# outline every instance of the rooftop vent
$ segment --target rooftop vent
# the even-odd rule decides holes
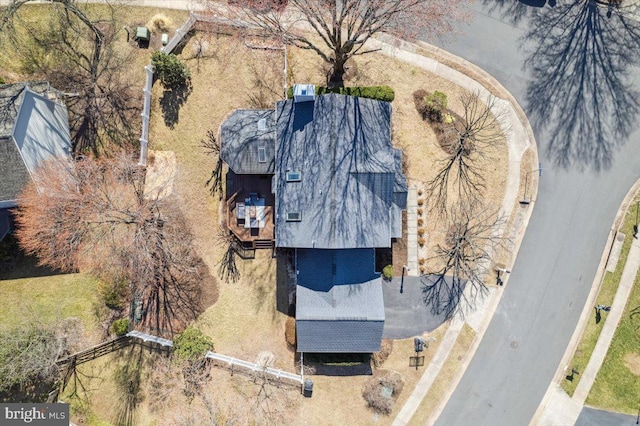
[[[299,212],[288,212],[286,218],[287,222],[300,222],[301,220],[301,213]]]
[[[259,147],[258,150],[258,162],[261,163],[265,163],[266,161],[266,148],[264,147]]]
[[[266,129],[266,118],[260,118],[258,122],[258,130],[263,131],[267,130]]]
[[[315,85],[309,84],[294,84],[294,103],[303,102],[315,101]]]
[[[286,173],[286,181],[289,182],[300,182],[301,180],[301,173],[296,171],[291,171]]]

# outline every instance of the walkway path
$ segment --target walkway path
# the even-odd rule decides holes
[[[410,188],[408,191],[406,212],[407,228],[407,265],[409,269],[406,273],[411,276],[419,276],[418,254],[417,231],[417,220],[418,216],[417,211],[417,192],[415,188]]]

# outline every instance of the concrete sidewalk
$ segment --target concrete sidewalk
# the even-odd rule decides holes
[[[608,247],[605,251],[589,297],[578,326],[561,364],[540,405],[532,420],[530,425],[574,425],[579,417],[589,393],[605,358],[616,330],[619,324],[634,284],[636,275],[640,266],[640,240],[633,239],[610,312],[603,312],[602,316],[605,322],[600,333],[598,340],[588,363],[584,371],[580,373],[580,380],[573,396],[569,397],[559,384],[570,367],[569,363],[581,338],[587,322],[595,320],[594,304],[598,294],[609,254],[615,242],[615,238],[611,238]],[[628,193],[619,210],[612,231],[612,236],[616,234],[633,199],[640,189],[640,179]]]
[[[531,127],[523,111],[509,92],[493,77],[469,62],[423,43],[414,44],[385,35],[381,35],[366,44],[397,60],[406,62],[431,72],[468,90],[478,92],[484,97],[496,92],[501,96],[497,101],[494,113],[505,117],[501,125],[507,137],[509,161],[506,190],[499,212],[508,219],[518,207],[511,229],[496,229],[496,235],[507,235],[514,241],[510,251],[515,254],[506,268],[511,269],[532,211],[532,206],[523,209],[519,208],[518,197],[520,182],[521,159],[526,149],[531,149],[534,153],[531,167],[537,166],[537,148]],[[426,368],[420,380],[393,422],[397,426],[408,424],[442,369],[465,323],[471,326],[476,333],[472,346],[463,361],[463,366],[457,373],[441,401],[432,414],[429,423],[435,422],[458,383],[481,341],[500,300],[502,288],[489,289],[489,295],[478,302],[474,311],[467,314],[463,320],[457,318],[452,321],[431,362]],[[429,57],[418,54],[420,50],[432,51],[440,56],[446,56],[448,61],[456,64],[456,70]],[[532,200],[537,193],[537,179],[533,184]]]

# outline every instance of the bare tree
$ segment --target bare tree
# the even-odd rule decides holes
[[[450,123],[442,122],[441,143],[448,156],[442,161],[440,170],[436,175],[427,185],[432,208],[439,213],[446,213],[449,203],[449,191],[454,190],[457,199],[473,201],[479,199],[485,188],[485,179],[482,171],[478,165],[478,160],[489,157],[491,150],[503,141],[503,114],[496,104],[496,98],[490,95],[483,101],[478,91],[462,95],[460,99],[463,107],[463,115],[456,120],[453,116]]]
[[[53,0],[50,9],[49,20],[30,23],[20,18],[19,10],[29,0],[13,0],[5,7],[0,9],[0,31],[6,35],[2,39],[8,41],[27,65],[30,73],[50,81],[54,87],[66,93],[66,103],[70,113],[70,123],[75,151],[79,153],[92,152],[96,155],[103,146],[113,143],[120,145],[130,144],[135,140],[132,125],[139,109],[139,102],[132,93],[131,84],[125,79],[122,71],[127,65],[127,58],[119,54],[114,47],[119,27],[114,18],[115,8],[109,3],[106,13],[99,17],[91,17],[86,8],[74,0]]]
[[[444,242],[435,247],[434,254],[429,260],[430,265],[426,274],[422,279],[423,290],[423,301],[430,306],[434,315],[444,315],[447,320],[457,313],[464,315],[465,311],[474,308],[477,298],[485,295],[487,291],[484,281],[496,250],[504,241],[497,229],[504,224],[504,220],[495,213],[483,207],[477,201],[456,203],[451,210],[444,228],[446,232]]]
[[[69,318],[52,325],[47,325],[40,323],[38,318],[34,318],[28,321],[11,328],[0,328],[0,338],[2,342],[0,346],[0,392],[6,392],[16,387],[23,389],[28,386],[48,384],[52,386],[54,382],[59,376],[59,369],[56,363],[61,358],[78,349],[81,345],[80,338],[83,334],[82,326],[78,318]]]
[[[200,310],[200,284],[209,274],[203,262],[194,252],[191,235],[177,205],[168,198],[161,199],[148,196],[144,190],[144,171],[134,164],[129,155],[123,153],[108,159],[98,160],[88,157],[74,164],[53,161],[45,164],[35,175],[35,183],[31,183],[20,196],[16,219],[18,227],[16,234],[20,244],[26,252],[37,255],[41,264],[66,271],[83,270],[93,273],[108,282],[118,283],[125,279],[130,284],[130,294],[143,304],[142,319],[144,325],[166,331],[179,330],[186,322],[195,318]]]
[[[342,86],[347,61],[357,55],[362,55],[377,50],[365,45],[373,35],[384,32],[406,38],[421,35],[442,35],[451,31],[451,20],[466,18],[458,6],[465,0],[438,1],[432,0],[290,0],[236,0],[231,2],[241,10],[240,19],[250,22],[286,44],[313,51],[319,55],[331,68],[327,82],[331,86]],[[307,24],[300,27],[299,23]]]
[[[205,149],[205,153],[214,157],[215,165],[209,178],[204,185],[210,188],[211,195],[214,196],[217,194],[219,200],[222,200],[224,191],[223,188],[223,162],[220,155],[221,153],[221,146],[214,133],[212,130],[208,130],[206,139],[201,140],[201,147]]]
[[[217,243],[225,249],[221,260],[219,264],[218,272],[225,282],[237,282],[240,277],[240,272],[236,263],[236,259],[241,249],[240,242],[236,236],[230,231],[225,222],[219,226],[216,237]]]

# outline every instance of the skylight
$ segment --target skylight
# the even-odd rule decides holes
[[[290,222],[297,222],[301,221],[301,212],[288,212],[287,215],[287,221]]]
[[[297,171],[290,171],[286,173],[286,181],[289,182],[300,182],[301,180],[301,173]]]

